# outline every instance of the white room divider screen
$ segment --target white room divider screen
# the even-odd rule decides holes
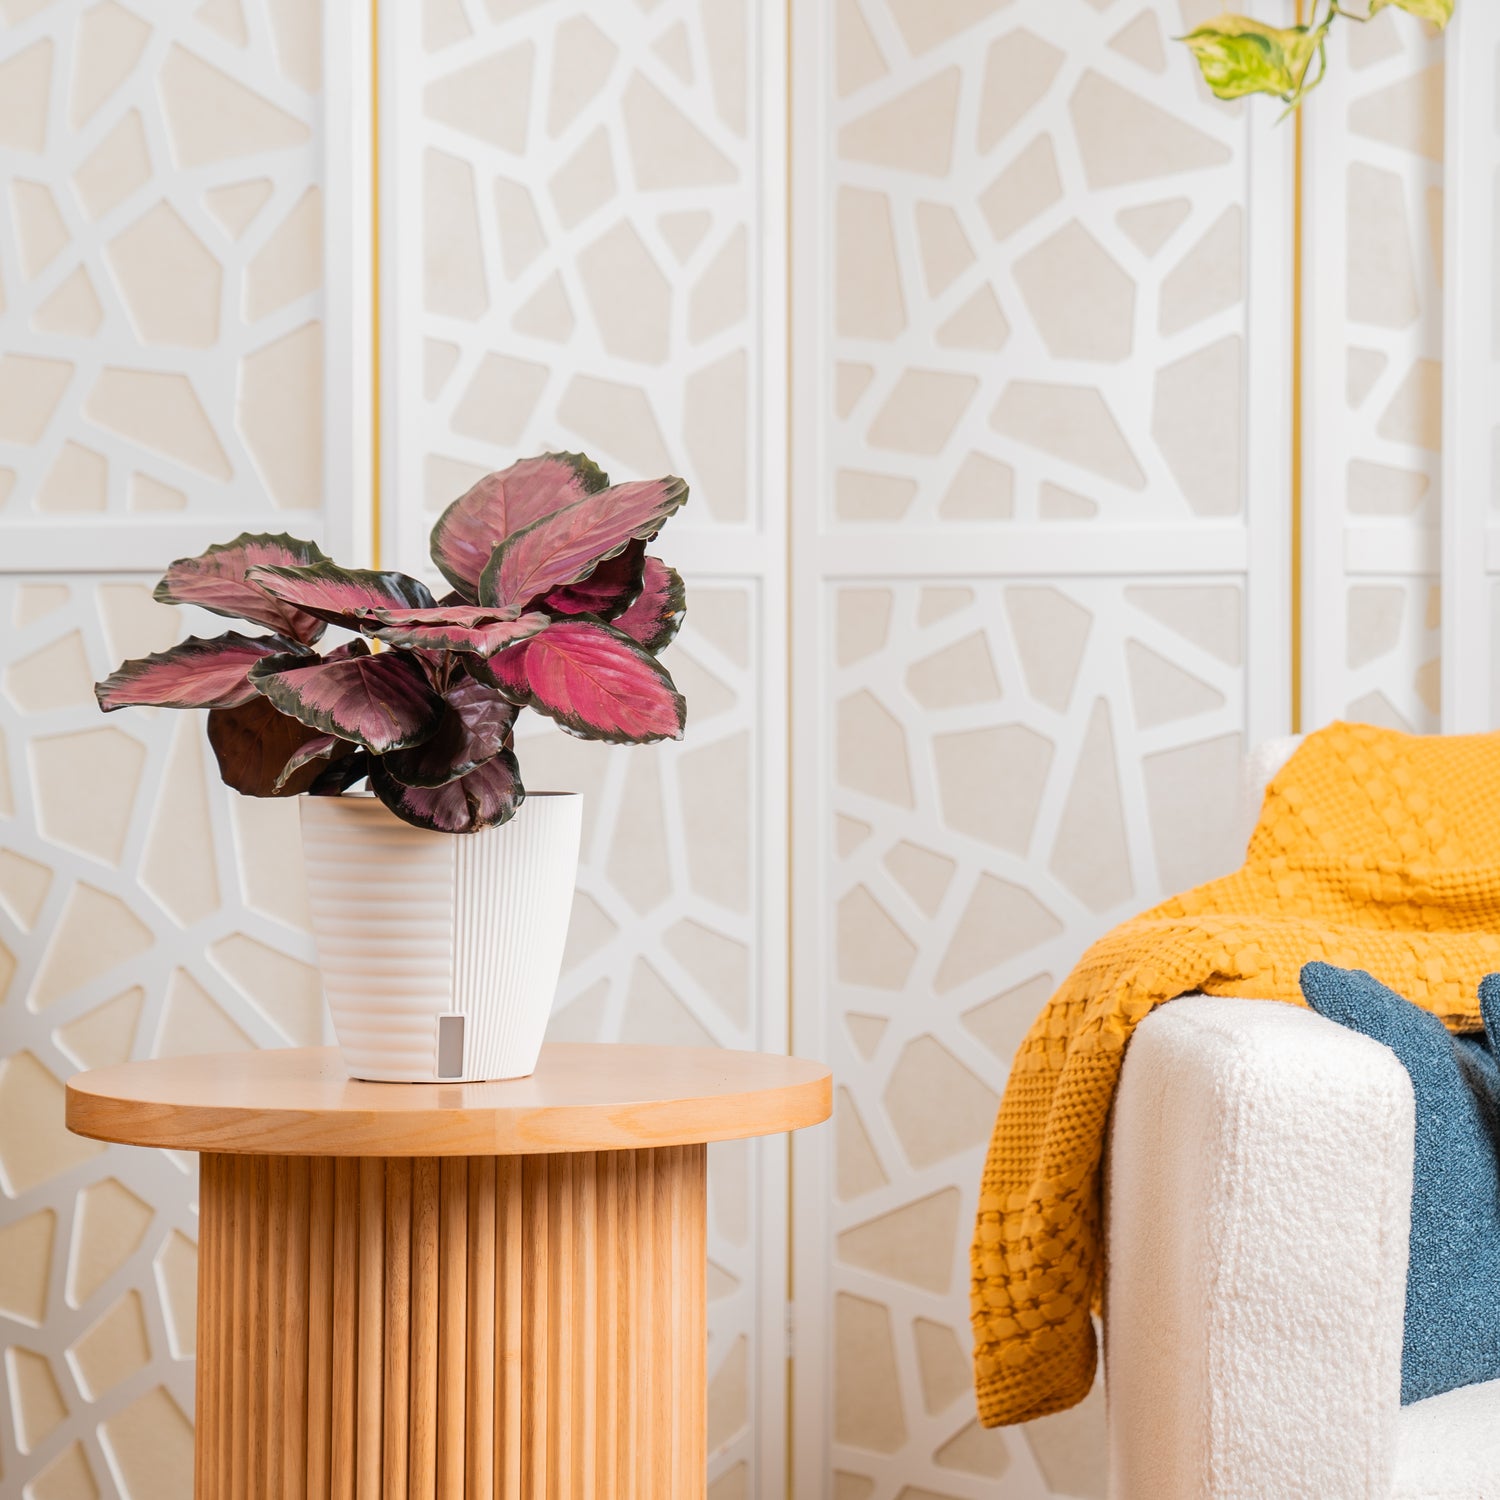
[[[1270,106],[1214,102],[1171,37],[1221,8],[1218,0],[808,0],[338,0],[0,0],[0,1027],[1,1484],[34,1497],[183,1495],[190,1424],[195,1211],[191,1162],[74,1143],[57,1125],[61,1082],[74,1068],[135,1054],[309,1041],[323,1032],[290,808],[223,795],[189,722],[164,713],[101,722],[89,681],[180,627],[145,595],[161,564],[245,527],[319,536],[342,555],[424,571],[426,528],[477,474],[543,448],[584,448],[617,477],[683,473],[694,495],[667,538],[691,600],[672,664],[691,706],[685,743],[624,754],[541,734],[526,765],[589,798],[584,864],[554,1036],[717,1043],[826,1056],[838,1072],[836,1122],[797,1141],[718,1149],[712,1160],[710,1474],[713,1500],[1030,1500],[1103,1495],[1101,1403],[1000,1435],[975,1428],[968,1383],[967,1242],[982,1154],[1013,1047],[1056,978],[1114,920],[1235,860],[1235,782],[1244,744],[1291,728],[1292,659],[1301,650],[1304,727],[1341,715],[1437,727],[1478,728],[1496,712],[1495,253],[1494,7],[1462,0],[1446,90],[1439,42],[1404,14],[1349,27],[1305,119],[1305,469],[1292,484],[1293,131]],[[1297,641],[1289,562],[1299,500],[1305,566]]]
[[[144,1055],[316,1042],[324,1032],[292,806],[232,799],[207,766],[200,722],[161,711],[101,721],[90,686],[122,657],[161,648],[189,630],[217,634],[215,617],[181,618],[151,602],[150,586],[166,562],[246,529],[296,532],[358,557],[370,510],[361,500],[366,400],[351,378],[368,309],[350,291],[358,175],[345,172],[356,71],[363,77],[369,37],[335,9],[325,39],[316,7],[289,0],[225,4],[9,0],[0,7],[0,985],[0,1192],[1,1490],[17,1497],[190,1494],[197,1180],[192,1158],[102,1147],[67,1136],[62,1125],[62,1082],[77,1069]]]
[[[1441,691],[1440,518],[1443,371],[1444,41],[1419,23],[1393,27],[1382,20],[1368,27],[1341,24],[1330,51],[1329,74],[1307,109],[1306,241],[1303,246],[1306,305],[1305,507],[1304,716],[1308,726],[1343,717],[1421,731],[1439,728]]]
[[[1443,639],[1442,670],[1443,727],[1450,732],[1476,732],[1500,726],[1500,423],[1500,138],[1500,123],[1495,110],[1496,79],[1500,74],[1500,16],[1492,6],[1470,6],[1458,11],[1449,59],[1446,120],[1445,296],[1442,482]]]
[[[439,509],[482,474],[532,452],[583,449],[617,479],[681,473],[692,493],[662,545],[688,582],[689,610],[669,664],[690,705],[686,742],[626,752],[545,733],[524,752],[529,777],[585,792],[584,862],[552,1037],[785,1049],[787,1037],[786,578],[783,31],[779,8],[731,2],[469,4],[381,5],[380,133],[384,491],[391,563],[427,571],[426,534]],[[775,1495],[783,1488],[787,1243],[785,1144],[710,1147],[710,1475],[715,1496]]]
[[[1237,769],[1246,740],[1286,731],[1289,713],[1290,132],[1273,133],[1263,112],[1213,102],[1169,39],[1187,19],[1176,5],[845,3],[799,9],[794,34],[794,478],[795,632],[794,859],[797,1047],[829,1057],[838,1083],[834,1141],[796,1143],[797,1220],[798,1493],[840,1498],[1104,1495],[1102,1402],[1004,1434],[976,1427],[968,1366],[968,1244],[981,1164],[1012,1052],[1050,991],[1093,936],[1158,897],[1235,863]]]

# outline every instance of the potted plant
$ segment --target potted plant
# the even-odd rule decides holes
[[[399,572],[341,568],[313,544],[282,535],[246,535],[170,565],[154,597],[247,621],[271,633],[187,639],[168,650],[125,663],[95,689],[104,712],[134,705],[208,710],[207,733],[225,783],[247,796],[299,796],[314,929],[328,1002],[349,1075],[390,1082],[521,1077],[534,1069],[558,979],[576,875],[582,804],[577,793],[525,793],[513,744],[517,715],[531,707],[579,737],[627,745],[682,737],[686,704],[657,656],[675,635],[684,611],[683,580],[645,547],[688,496],[679,478],[613,485],[585,455],[547,454],[485,477],[444,511],[431,532],[431,558],[453,590],[437,599],[422,582]],[[316,650],[330,625],[351,633],[332,649]]]

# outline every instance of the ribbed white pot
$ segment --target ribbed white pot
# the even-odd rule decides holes
[[[369,794],[299,799],[311,913],[324,987],[346,1069],[353,1078],[396,1082],[476,1081],[522,1077],[534,1071],[556,991],[571,910],[580,844],[582,797],[574,793],[529,793],[511,822],[473,835],[443,835],[409,826]]]

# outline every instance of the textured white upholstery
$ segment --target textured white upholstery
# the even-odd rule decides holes
[[[1112,1123],[1107,1204],[1106,1387],[1110,1432],[1111,1495],[1117,1500],[1349,1500],[1393,1497],[1415,1109],[1408,1076],[1388,1049],[1305,1010],[1269,1002],[1188,997],[1161,1008],[1139,1026],[1128,1050]]]
[[[1409,1078],[1389,1050],[1310,1012],[1282,1004],[1198,996],[1162,1007],[1138,1028],[1127,1055],[1111,1126],[1107,1197],[1106,1383],[1113,1500],[1500,1500],[1500,1382],[1467,1388],[1404,1408],[1398,1404],[1412,1169],[1413,1101]]]
[[[1398,1422],[1398,1449],[1394,1500],[1500,1500],[1500,1380],[1450,1392],[1404,1408]]]

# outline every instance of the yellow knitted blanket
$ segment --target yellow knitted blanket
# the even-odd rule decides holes
[[[1476,990],[1481,977],[1500,968],[1500,735],[1416,737],[1367,726],[1336,724],[1309,737],[1271,783],[1242,870],[1178,896],[1115,929],[1090,949],[1032,1026],[1015,1059],[987,1157],[972,1252],[972,1314],[979,1413],[985,1426],[1023,1422],[1082,1401],[1093,1383],[1097,1352],[1091,1314],[1101,1290],[1101,1160],[1108,1116],[1126,1045],[1136,1024],[1161,1002],[1192,992],[1301,1002],[1298,973],[1309,960],[1365,970],[1460,1031],[1479,1027]]]

